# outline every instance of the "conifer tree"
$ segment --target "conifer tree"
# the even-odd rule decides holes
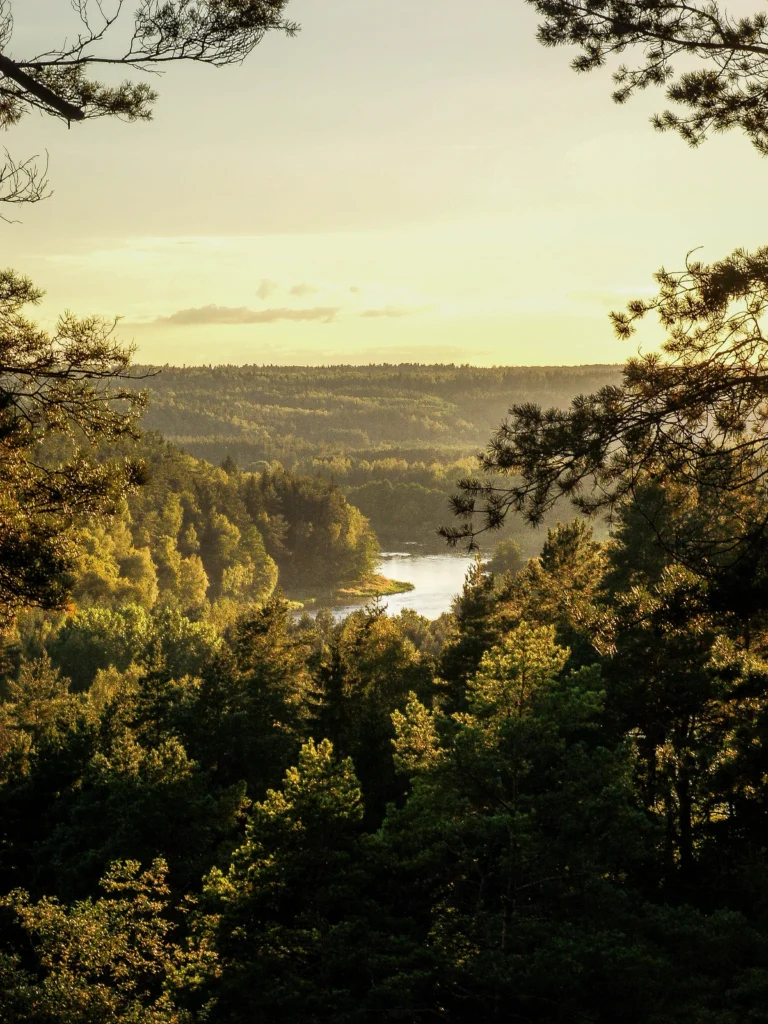
[[[709,134],[736,128],[743,130],[761,154],[768,154],[768,77],[765,70],[768,53],[768,19],[761,9],[751,15],[705,1],[665,0],[648,4],[645,0],[594,0],[586,5],[579,0],[527,0],[543,19],[538,30],[538,40],[546,46],[578,46],[581,51],[570,64],[579,73],[602,67],[615,57],[629,54],[628,63],[615,64],[613,100],[622,104],[635,93],[653,86],[663,87],[674,108],[654,117],[652,123],[657,130],[675,130],[689,145],[699,145]]]
[[[337,760],[328,740],[317,744],[310,740],[300,751],[298,765],[287,772],[281,790],[270,790],[263,801],[254,806],[244,842],[235,853],[228,871],[213,870],[206,882],[206,906],[211,915],[202,921],[203,932],[212,928],[212,942],[221,962],[220,978],[211,985],[213,1022],[244,1023],[254,1019],[310,1021],[349,1019],[369,981],[355,964],[366,936],[363,894],[365,878],[359,850],[359,832],[363,811],[360,788],[350,759]]]
[[[660,351],[632,358],[624,366],[621,383],[575,399],[569,410],[546,409],[530,404],[516,405],[492,439],[481,466],[491,477],[464,480],[453,506],[465,525],[445,531],[453,543],[487,529],[497,529],[510,513],[517,513],[536,524],[563,497],[584,513],[616,519],[629,504],[646,523],[653,541],[670,561],[679,563],[713,584],[723,603],[764,606],[768,563],[768,504],[765,500],[768,435],[765,389],[768,355],[763,323],[768,306],[768,248],[751,253],[740,250],[710,265],[689,259],[682,272],[658,272],[659,295],[630,303],[627,311],[611,314],[618,337],[630,337],[642,317],[655,312],[667,336]],[[479,515],[479,530],[472,522]]]
[[[123,0],[74,0],[70,36],[61,42],[41,41],[42,51],[22,56],[17,52],[12,0],[0,0],[0,74],[2,78],[2,99],[0,103],[0,130],[11,128],[31,111],[39,111],[75,124],[98,117],[118,117],[126,121],[149,120],[158,93],[145,81],[125,80],[116,85],[107,85],[95,76],[104,66],[122,69],[128,74],[161,72],[174,62],[199,62],[219,67],[242,62],[270,30],[294,34],[299,27],[283,15],[288,0],[142,0],[130,10]],[[17,204],[40,201],[48,195],[46,168],[37,165],[34,158],[17,160],[6,154],[6,164],[0,171],[0,202]],[[46,28],[41,19],[37,29]]]

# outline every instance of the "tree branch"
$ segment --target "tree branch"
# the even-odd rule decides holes
[[[65,100],[22,70],[12,59],[0,54],[0,71],[7,77],[12,79],[26,90],[69,121],[82,121],[85,117],[84,111]]]

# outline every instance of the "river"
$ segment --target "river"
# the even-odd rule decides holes
[[[385,577],[414,584],[414,589],[404,593],[388,596],[381,599],[389,615],[396,615],[404,608],[411,608],[427,618],[436,619],[444,612],[449,611],[454,596],[461,590],[466,572],[473,560],[470,556],[458,554],[421,555],[404,552],[383,552],[378,569]],[[335,618],[341,618],[360,608],[365,602],[334,607],[332,611]]]

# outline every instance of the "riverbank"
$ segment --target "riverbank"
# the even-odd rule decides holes
[[[412,582],[395,580],[381,574],[377,574],[368,580],[349,588],[340,588],[338,592],[338,601],[347,601],[354,598],[365,598],[389,596],[402,593],[406,593],[413,590],[415,586]]]
[[[350,587],[341,588],[330,594],[295,597],[291,596],[291,603],[297,609],[314,609],[321,607],[347,606],[354,602],[364,602],[373,598],[390,596],[407,593],[413,590],[415,586],[413,582],[391,579],[379,573]]]
[[[450,609],[456,594],[461,591],[466,573],[475,559],[460,554],[420,555],[402,552],[383,552],[380,566],[393,576],[379,575],[363,586],[348,589],[346,593],[340,591],[335,599],[304,600],[304,610],[313,615],[321,608],[328,609],[337,620],[360,609],[365,602],[381,596],[383,605],[388,615],[396,615],[404,609],[412,609],[427,618],[434,619]],[[392,585],[392,589],[384,591],[384,583],[376,581],[385,581]]]

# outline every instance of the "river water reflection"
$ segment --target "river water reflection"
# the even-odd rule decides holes
[[[384,552],[378,571],[388,578],[414,583],[414,590],[382,598],[382,603],[389,615],[396,615],[404,608],[411,608],[429,619],[435,619],[450,609],[453,598],[461,590],[466,572],[473,560],[470,556],[458,554],[421,555],[398,552]],[[332,608],[334,618],[341,618],[360,608],[362,603],[358,603]]]

